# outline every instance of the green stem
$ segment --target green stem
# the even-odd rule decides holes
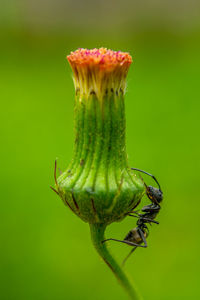
[[[141,297],[133,287],[130,282],[128,278],[122,269],[114,259],[109,252],[106,246],[106,243],[102,243],[102,242],[105,238],[104,239],[104,234],[106,227],[106,225],[102,224],[90,224],[91,236],[92,241],[97,251],[114,274],[120,283],[126,291],[130,297],[131,299],[135,300],[142,299]]]

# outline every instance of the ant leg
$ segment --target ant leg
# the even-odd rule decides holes
[[[121,240],[110,238],[109,239],[103,240],[102,243],[107,242],[105,241],[110,241],[110,240],[119,242],[124,243],[131,246],[141,247],[145,248],[148,246],[138,244],[136,243],[130,242],[125,240]]]
[[[133,215],[129,213],[128,216],[135,217],[136,218],[140,218],[139,214],[137,214]]]
[[[138,213],[140,210],[139,209],[135,211],[130,211],[125,214],[128,215],[133,213],[134,214],[138,214]]]
[[[149,218],[143,217],[142,218],[142,214],[140,214],[134,213],[137,215],[128,214],[128,216],[135,217],[136,218],[140,218],[142,220],[149,221],[147,222],[158,224],[160,223],[156,221]]]
[[[141,217],[141,220],[144,220],[149,222],[150,223],[159,224],[159,222],[148,218],[143,217],[145,218]]]
[[[140,215],[142,214],[138,212],[141,210],[136,210],[138,211],[133,211],[128,213],[129,216],[138,217],[142,216]]]
[[[139,227],[138,230],[143,241],[145,249],[147,246],[147,244],[146,239],[143,232]]]
[[[139,228],[138,228],[140,236],[141,237],[144,244],[143,248],[144,246],[146,248],[147,247],[147,243],[145,238],[144,235],[143,231]],[[126,261],[135,250],[136,250],[137,246],[133,248],[128,255],[127,255],[123,261],[122,265],[124,266],[124,265]]]
[[[131,170],[135,170],[143,173],[152,177],[158,185],[160,192],[161,190],[160,185],[154,175],[151,174],[147,172],[137,168],[131,168]]]
[[[143,220],[149,222],[149,223],[160,224],[159,222],[151,219],[147,218],[144,217],[144,218],[140,216],[140,217],[139,216],[135,216],[129,215],[130,217],[134,217],[139,219],[140,218],[140,220]]]
[[[141,210],[139,209],[137,210],[133,210],[128,213],[130,213],[139,214],[137,213]]]
[[[123,265],[124,267],[125,263],[130,256],[137,248],[136,245],[129,253],[125,258],[122,263],[122,267]]]
[[[149,204],[151,205],[147,205],[142,208],[141,211],[146,213],[159,212],[160,208],[160,205],[158,204]]]

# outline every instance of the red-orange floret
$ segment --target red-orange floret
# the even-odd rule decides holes
[[[124,93],[126,85],[126,76],[130,65],[132,61],[132,59],[129,53],[122,52],[109,50],[105,48],[95,49],[89,50],[80,48],[70,54],[67,58],[72,68],[74,76],[73,76],[75,87],[80,93],[80,95],[89,95],[91,92],[96,94],[99,97],[103,96],[106,91],[115,91],[117,95],[119,91]]]
[[[117,68],[121,67],[126,69],[126,67],[128,68],[132,62],[132,59],[129,53],[119,51],[115,51],[109,50],[105,48],[95,49],[97,48],[90,50],[81,48],[71,53],[67,58],[72,67],[77,65],[82,66],[99,66],[100,69],[104,69],[106,71],[111,71]]]

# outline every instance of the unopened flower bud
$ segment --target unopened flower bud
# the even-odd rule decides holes
[[[79,49],[71,53],[67,58],[72,68],[75,87],[75,138],[73,159],[69,167],[57,180],[56,189],[59,195],[66,204],[70,207],[72,211],[84,221],[92,224],[98,223],[107,225],[115,221],[120,221],[138,204],[144,192],[144,186],[141,180],[128,166],[125,139],[125,120],[124,97],[127,73],[132,60],[131,56],[127,53],[111,51],[104,48],[90,50],[84,49]]]

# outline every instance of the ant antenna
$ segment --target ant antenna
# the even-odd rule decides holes
[[[161,190],[161,189],[160,185],[154,175],[151,174],[147,172],[140,169],[135,168],[131,168],[131,170],[135,170],[143,173],[152,177],[157,184],[159,188],[160,192]]]
[[[141,175],[139,173],[139,176],[143,183],[146,189],[148,189],[148,187],[146,183],[144,181]]]

